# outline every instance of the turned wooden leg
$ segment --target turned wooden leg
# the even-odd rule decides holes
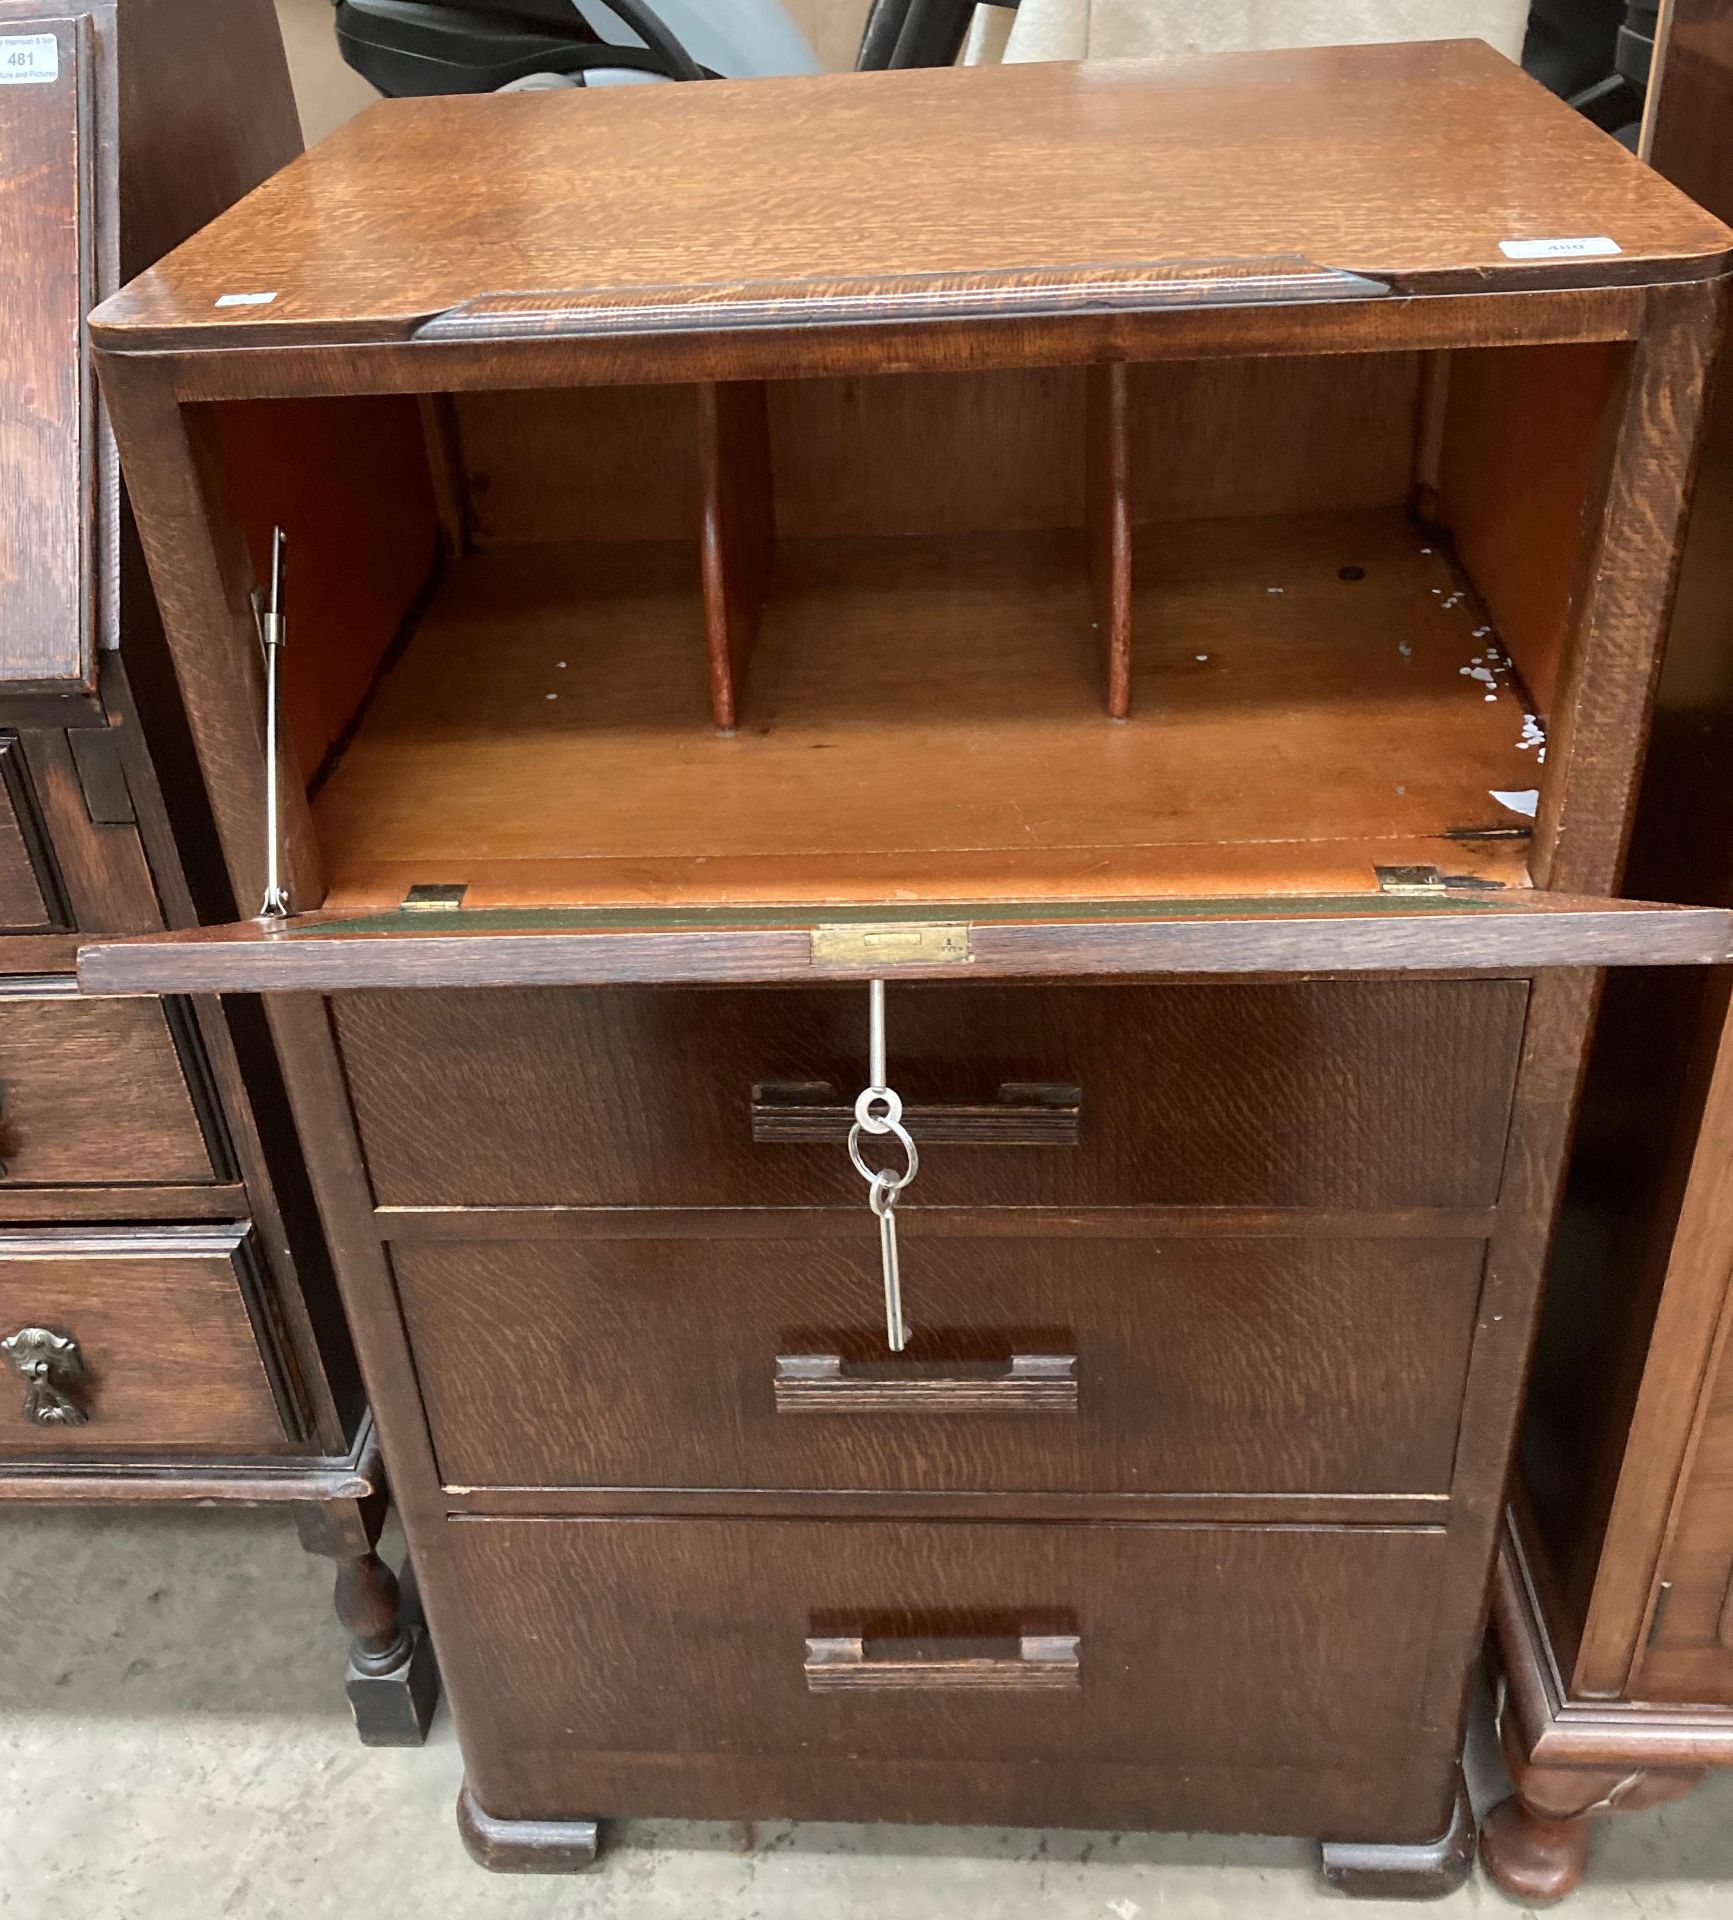
[[[423,1742],[438,1696],[438,1678],[430,1640],[394,1574],[375,1550],[386,1507],[382,1499],[375,1498],[297,1509],[297,1521],[304,1548],[335,1562],[334,1610],[351,1637],[345,1685],[361,1742],[371,1746],[415,1746]]]
[[[500,1819],[478,1806],[466,1781],[458,1797],[457,1822],[465,1847],[476,1862],[490,1871],[516,1873],[564,1873],[584,1870],[596,1863],[601,1835],[598,1822],[584,1819],[556,1820]]]
[[[1474,1853],[1474,1824],[1466,1793],[1459,1774],[1450,1820],[1444,1833],[1434,1841],[1412,1844],[1326,1841],[1321,1848],[1324,1878],[1333,1888],[1354,1898],[1432,1899],[1445,1897],[1462,1886],[1472,1868]]]
[[[1586,1864],[1590,1819],[1618,1811],[1638,1811],[1682,1798],[1701,1782],[1707,1769],[1583,1769],[1534,1764],[1522,1751],[1513,1715],[1501,1718],[1501,1744],[1517,1792],[1488,1812],[1480,1833],[1480,1856],[1489,1875],[1504,1893],[1531,1906],[1560,1900],[1580,1886]]]

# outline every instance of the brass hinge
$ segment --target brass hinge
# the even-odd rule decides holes
[[[1447,891],[1445,877],[1436,866],[1379,866],[1374,867],[1380,894],[1399,896],[1435,896]]]
[[[467,891],[466,884],[416,884],[407,891],[402,902],[402,910],[408,912],[428,912],[456,910],[460,907]]]
[[[811,930],[811,956],[814,967],[859,968],[895,968],[899,966],[962,963],[971,959],[970,926],[965,923],[902,922],[869,923],[822,923]]]

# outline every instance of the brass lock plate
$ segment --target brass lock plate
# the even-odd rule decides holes
[[[963,963],[971,958],[970,926],[966,923],[915,922],[857,922],[814,925],[811,932],[811,956],[814,967],[861,969],[895,968],[900,966]]]

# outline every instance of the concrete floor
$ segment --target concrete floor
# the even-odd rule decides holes
[[[324,1564],[305,1558],[283,1518],[248,1512],[11,1511],[0,1520],[0,1912],[9,1920],[319,1920],[390,1914],[456,1920],[879,1920],[1105,1920],[1415,1913],[1396,1903],[1347,1907],[1316,1881],[1313,1850],[1298,1842],[1177,1836],[639,1823],[619,1827],[597,1872],[561,1880],[486,1876],[464,1856],[451,1817],[461,1764],[444,1714],[424,1751],[365,1751],[353,1741],[339,1685],[341,1653]],[[1576,1920],[1696,1920],[1733,1913],[1733,1773],[1682,1805],[1604,1823],[1586,1889],[1566,1910]],[[1519,1912],[1478,1879],[1434,1913],[1503,1916]],[[1473,1759],[1479,1797],[1503,1791],[1483,1730]]]

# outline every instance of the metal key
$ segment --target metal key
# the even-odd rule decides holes
[[[900,1196],[918,1172],[919,1154],[914,1141],[902,1124],[903,1105],[900,1096],[886,1085],[885,998],[883,981],[870,982],[869,1086],[858,1096],[848,1146],[851,1160],[869,1187],[869,1206],[879,1223],[888,1345],[893,1354],[902,1352],[908,1342],[902,1307],[899,1253],[894,1209]],[[860,1146],[864,1135],[892,1137],[904,1150],[907,1165],[901,1173],[868,1165]]]
[[[887,1340],[891,1352],[902,1352],[906,1346],[907,1332],[902,1306],[899,1256],[895,1211],[898,1190],[881,1176],[874,1181],[870,1192],[869,1203],[879,1222],[886,1309]]]

